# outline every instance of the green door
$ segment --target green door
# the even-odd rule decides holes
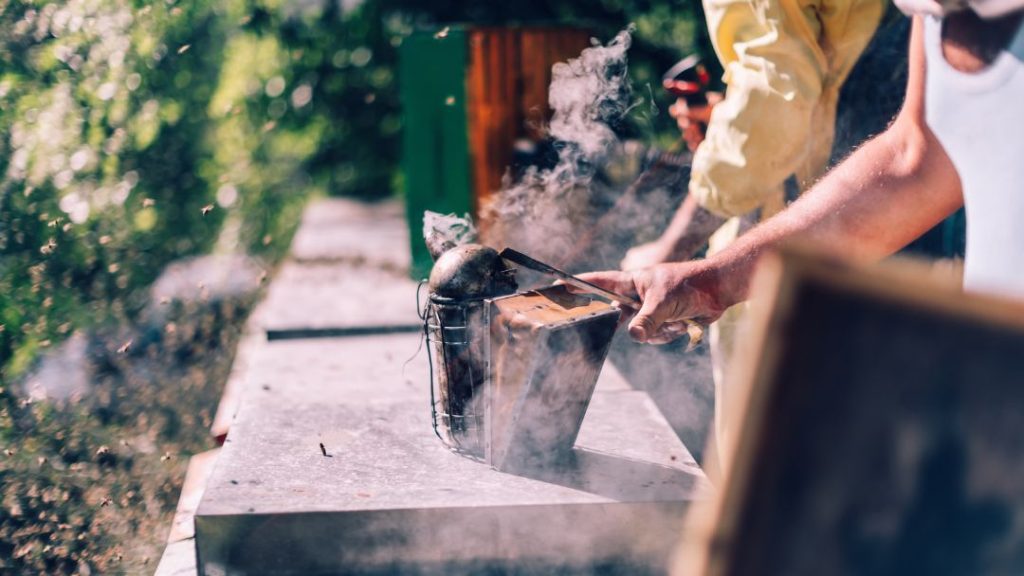
[[[403,155],[404,189],[411,244],[412,264],[411,273],[414,279],[424,278],[429,272],[432,262],[422,236],[424,210],[462,215],[473,210],[466,104],[467,38],[465,30],[452,29],[443,35],[419,31],[405,39],[400,49],[400,96],[404,114]]]

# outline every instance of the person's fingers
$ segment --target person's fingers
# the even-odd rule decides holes
[[[629,322],[628,331],[631,337],[638,342],[647,342],[655,337],[659,329],[666,319],[660,305],[662,299],[647,297],[643,302],[641,308],[634,318]]]
[[[643,343],[653,345],[661,345],[668,344],[677,340],[682,336],[675,333],[670,334],[660,331]]]
[[[653,242],[633,247],[628,250],[624,258],[620,263],[620,269],[624,271],[635,271],[650,267],[665,261],[667,256],[663,247],[658,243]]]
[[[660,345],[669,343],[678,339],[687,333],[686,322],[677,322],[669,321],[662,324],[654,335],[647,339],[648,344]]]
[[[635,247],[628,250],[627,251],[622,259],[619,264],[621,270],[628,270],[627,265],[631,261],[633,254],[636,249]]]
[[[686,103],[682,98],[678,98],[668,109],[669,113],[672,118],[677,118],[680,116],[685,115],[686,111]]]
[[[631,249],[620,263],[620,269],[624,271],[630,271],[637,270],[648,267],[652,264],[652,259],[650,255],[650,249],[646,245]]]
[[[620,294],[633,297],[637,296],[637,292],[632,274],[628,272],[618,271],[602,271],[598,272],[591,272],[575,275],[580,279],[607,290]],[[571,292],[578,293],[584,293],[586,290],[568,285]]]

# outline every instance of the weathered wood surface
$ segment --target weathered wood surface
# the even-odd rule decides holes
[[[548,91],[551,80],[551,69],[554,64],[579,56],[581,51],[589,46],[590,34],[584,30],[540,27],[514,28],[481,27],[469,29],[469,58],[466,82],[468,100],[467,104],[474,201],[478,218],[484,216],[480,211],[502,187],[502,180],[512,162],[516,139],[525,138],[537,141],[546,136],[545,131],[551,112],[548,103]],[[481,228],[488,228],[488,221],[480,221]]]
[[[1024,305],[969,295],[929,280],[918,270],[864,270],[793,254],[771,261],[757,283],[754,293],[763,295],[748,364],[730,385],[747,390],[741,428],[727,461],[729,472],[720,496],[694,515],[686,549],[675,569],[677,575],[822,574],[1024,574],[1024,413]]]
[[[168,545],[163,554],[155,572],[155,576],[193,576],[196,572],[196,561],[194,533],[194,514],[213,468],[219,449],[214,449],[192,456],[189,461],[187,471],[168,538]]]

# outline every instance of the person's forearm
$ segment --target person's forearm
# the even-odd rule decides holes
[[[690,259],[699,249],[705,245],[710,237],[726,220],[702,208],[693,196],[687,195],[682,204],[676,212],[671,223],[662,236],[659,241],[671,247],[671,261],[682,261]]]
[[[939,143],[927,128],[903,118],[886,132],[864,145],[790,208],[752,230],[723,252],[715,256],[712,264],[719,274],[718,283],[723,301],[732,304],[746,299],[751,275],[759,256],[789,239],[802,240],[818,249],[861,260],[877,260],[893,253],[928,230],[962,205],[959,180],[955,170]]]

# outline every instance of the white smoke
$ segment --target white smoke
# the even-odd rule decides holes
[[[558,162],[553,168],[542,170],[530,169],[519,182],[507,184],[484,209],[485,219],[494,223],[485,238],[491,245],[509,245],[555,263],[564,264],[574,240],[580,234],[579,223],[588,222],[589,199],[588,188],[595,172],[618,141],[610,125],[620,119],[628,110],[630,94],[626,53],[630,46],[632,27],[622,31],[607,45],[596,43],[582,52],[579,57],[553,66],[548,101],[553,111],[548,134],[557,140]]]
[[[608,123],[617,120],[626,111],[626,101],[630,93],[628,81],[626,52],[631,45],[631,28],[621,32],[606,46],[596,45],[583,51],[579,58],[553,65],[552,82],[549,89],[549,104],[554,112],[549,129],[551,136],[568,145],[562,149],[559,166],[584,161],[592,162],[602,157],[617,140]]]
[[[442,214],[427,210],[423,217],[423,237],[431,255],[435,260],[442,254],[452,248],[477,241],[477,230],[468,214],[463,217],[459,217],[454,214]]]

